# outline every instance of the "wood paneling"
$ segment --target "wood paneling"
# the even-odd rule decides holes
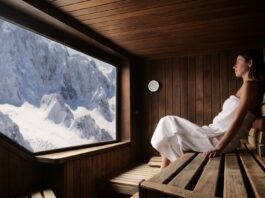
[[[237,88],[241,85],[240,80],[237,81],[232,68],[236,59],[236,53],[232,51],[225,51],[219,53],[203,54],[175,57],[175,58],[147,61],[143,73],[143,84],[142,88],[143,96],[142,100],[144,105],[142,106],[141,117],[142,123],[139,129],[142,132],[138,136],[142,142],[139,155],[143,158],[147,159],[156,153],[150,144],[150,140],[157,124],[161,116],[173,114],[185,118],[199,125],[210,124],[213,118],[221,109],[224,100],[232,94],[235,94]],[[158,92],[152,93],[148,91],[147,86],[148,82],[152,79],[157,79],[161,84],[161,88]]]
[[[1,136],[0,139],[0,193],[0,197],[18,197],[24,195],[24,196],[31,191],[39,188],[42,183],[42,174],[40,166],[36,163],[32,157],[26,154],[21,154],[23,153],[19,149],[3,140]]]
[[[128,146],[123,148],[103,153],[99,155],[95,155],[68,161],[62,164],[54,165],[50,166],[46,171],[48,178],[48,183],[52,185],[53,189],[57,195],[57,196],[66,198],[79,197],[97,197],[97,193],[103,193],[97,191],[97,185],[98,179],[102,178],[115,172],[129,165],[132,161],[131,151],[131,147]]]
[[[9,157],[8,155],[8,151],[4,148],[0,147],[0,179],[1,177],[0,184],[0,197],[8,197],[9,191],[8,193],[9,180],[8,173],[9,175],[8,161]]]
[[[50,1],[50,7],[54,6],[71,16],[83,24],[104,36],[130,52],[136,55],[151,59],[160,58],[183,54],[196,53],[201,51],[238,49],[244,47],[260,47],[265,45],[265,28],[262,24],[265,19],[265,2],[262,0],[253,1],[227,0],[215,0],[211,1],[203,0],[198,1],[186,0],[177,1],[173,0],[160,1],[154,0],[143,1],[117,0],[93,0],[89,1],[75,0],[62,0]],[[30,0],[25,0],[30,3]]]
[[[9,0],[11,1],[0,1],[0,16],[4,18],[22,26],[32,31],[42,35],[77,50],[104,61],[119,67],[123,61],[127,59],[130,55],[123,49],[116,45],[111,41],[98,34],[98,33],[90,29],[71,17],[67,16],[63,13],[55,9],[48,7],[45,1],[33,1],[29,0],[21,1]],[[39,9],[40,6],[42,10]]]

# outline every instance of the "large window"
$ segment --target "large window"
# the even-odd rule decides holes
[[[93,143],[111,141],[116,139],[116,67],[84,54],[70,48],[0,19],[0,128],[0,132],[32,152],[36,152],[45,151]]]

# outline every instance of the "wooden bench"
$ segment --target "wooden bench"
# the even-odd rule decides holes
[[[152,198],[179,197],[227,197],[231,198],[240,197],[240,198],[247,197],[264,197],[265,193],[265,159],[252,152],[248,145],[245,144],[235,152],[224,154],[218,157],[209,159],[195,153],[187,153],[175,162],[172,163],[160,173],[147,180],[140,183],[139,188],[139,198]]]
[[[138,187],[139,183],[143,180],[147,180],[149,179],[159,172],[159,168],[157,167],[151,167],[147,164],[136,164],[138,165],[133,165],[123,170],[122,170],[115,174],[102,180],[100,180],[100,190],[104,190],[106,192],[112,192],[129,195],[133,195],[138,192]]]
[[[49,189],[43,189],[45,190],[35,191],[30,193],[29,195],[23,197],[26,198],[56,198],[55,194],[54,194],[53,190]]]

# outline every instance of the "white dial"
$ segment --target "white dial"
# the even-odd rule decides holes
[[[155,92],[158,91],[159,87],[159,82],[155,80],[151,80],[148,84],[148,88],[151,92]]]

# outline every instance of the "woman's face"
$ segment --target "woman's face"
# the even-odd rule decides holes
[[[235,72],[236,77],[242,77],[246,75],[246,73],[247,75],[249,71],[251,66],[251,61],[247,62],[245,58],[241,56],[238,56],[235,64],[233,67],[233,68]]]

